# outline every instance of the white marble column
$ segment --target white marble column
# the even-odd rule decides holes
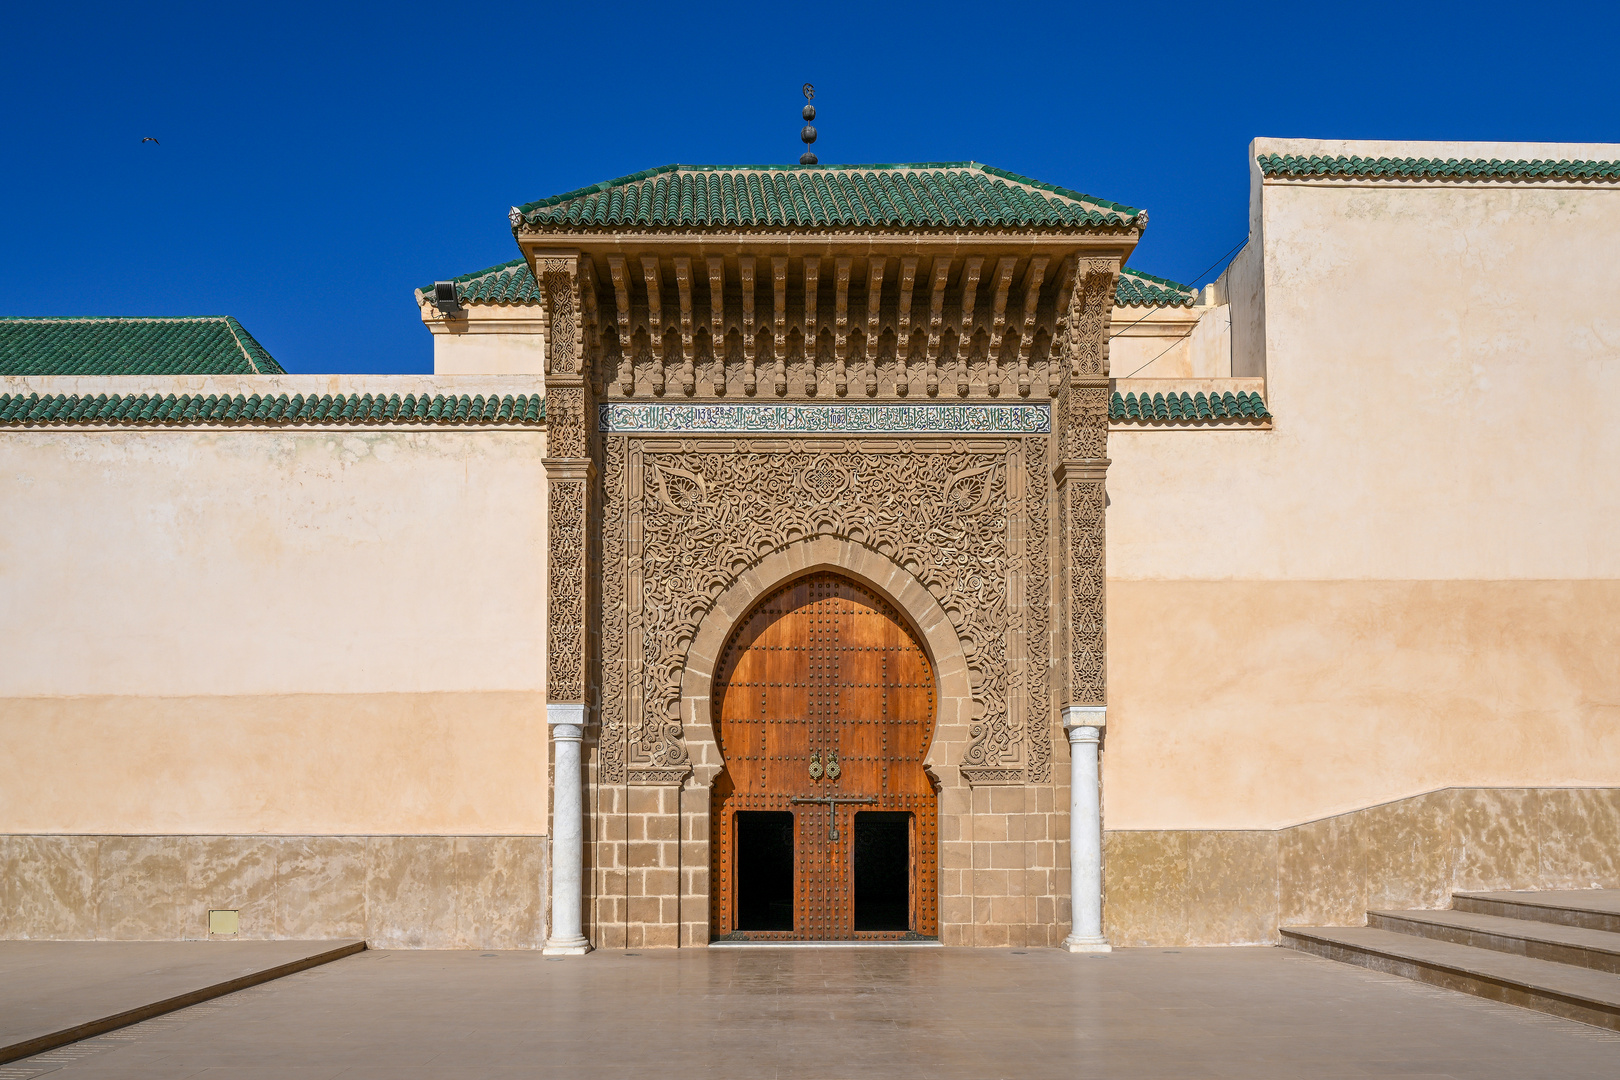
[[[555,748],[551,832],[551,927],[544,953],[550,955],[577,955],[590,951],[591,945],[582,932],[583,832],[582,750],[585,709],[583,704],[548,704],[548,723]]]
[[[1071,763],[1070,790],[1070,816],[1072,930],[1063,946],[1072,952],[1107,952],[1112,950],[1102,931],[1102,899],[1103,895],[1099,755],[1100,738],[1106,722],[1106,708],[1101,706],[1071,706],[1063,710],[1063,724],[1069,740]]]

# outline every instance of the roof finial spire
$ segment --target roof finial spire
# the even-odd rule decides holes
[[[800,164],[807,166],[816,165],[818,161],[817,156],[808,148],[816,141],[817,135],[816,128],[809,123],[815,119],[816,111],[813,105],[808,103],[814,98],[814,86],[808,82],[803,85],[802,90],[807,102],[802,111],[802,116],[806,123],[801,132],[801,139],[806,145],[806,152],[800,157]]]

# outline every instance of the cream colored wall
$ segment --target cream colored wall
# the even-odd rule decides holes
[[[1225,378],[1231,376],[1231,314],[1227,304],[1202,303],[1188,308],[1114,308],[1110,332],[1110,370],[1115,378]]]
[[[1261,366],[1274,425],[1269,431],[1117,430],[1109,440],[1110,712],[1104,763],[1108,829],[1272,829],[1448,786],[1614,785],[1620,782],[1620,602],[1620,428],[1609,415],[1620,396],[1620,262],[1620,190],[1582,185],[1265,182],[1259,189],[1261,238],[1250,245],[1248,270],[1263,277],[1263,296],[1231,282],[1234,368]],[[1313,143],[1260,140],[1254,152],[1505,158],[1620,158],[1620,147]]]
[[[423,321],[433,336],[435,375],[543,375],[545,354],[544,328],[539,305],[469,305],[456,318],[444,319],[433,305],[419,298]]]
[[[363,430],[342,426],[327,430],[0,430],[0,651],[0,833],[545,833],[547,745],[544,721],[544,436],[539,431],[460,428]],[[37,392],[132,392],[134,381],[162,391],[535,393],[538,380],[288,377],[270,379],[26,380]]]

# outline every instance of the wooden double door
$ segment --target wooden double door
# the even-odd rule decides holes
[[[761,600],[735,629],[720,659],[712,705],[725,767],[712,789],[712,934],[716,939],[803,940],[893,939],[938,936],[938,851],[937,796],[923,765],[935,723],[936,693],[934,669],[915,635],[887,602],[865,587],[837,574],[819,573],[792,582]]]

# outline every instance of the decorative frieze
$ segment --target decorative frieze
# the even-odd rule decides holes
[[[1003,436],[1045,434],[1051,431],[1051,408],[1044,403],[930,404],[655,404],[603,403],[598,406],[600,432],[619,434],[970,434]],[[1106,425],[1106,395],[1103,418]]]

